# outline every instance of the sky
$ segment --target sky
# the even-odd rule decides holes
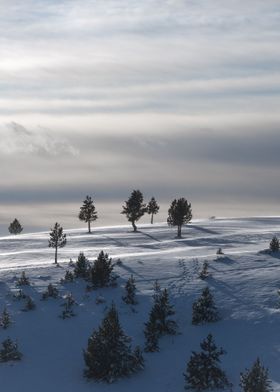
[[[7,225],[15,216],[30,230],[48,229],[56,220],[68,227],[82,226],[77,217],[81,203],[87,194],[92,195],[99,213],[99,224],[125,223],[125,217],[120,215],[121,207],[133,189],[141,189],[146,201],[153,195],[162,206],[159,220],[166,220],[168,206],[173,198],[186,197],[192,204],[195,217],[221,216],[279,215],[280,113],[280,1],[276,0],[195,0],[141,0],[82,0],[0,0],[0,228],[7,230]]]

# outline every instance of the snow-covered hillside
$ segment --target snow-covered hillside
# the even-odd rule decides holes
[[[92,234],[86,234],[86,228],[66,231],[68,241],[67,246],[59,251],[59,268],[53,265],[53,249],[48,248],[49,232],[5,237],[0,237],[0,284],[1,312],[6,305],[14,323],[6,330],[0,329],[0,342],[8,336],[18,340],[19,349],[23,354],[22,360],[16,363],[0,363],[0,385],[4,392],[43,392],[132,391],[175,392],[184,390],[183,373],[192,350],[200,351],[199,343],[211,331],[218,346],[222,346],[228,352],[222,359],[222,365],[234,386],[232,391],[239,391],[239,374],[259,356],[263,364],[269,368],[269,375],[273,382],[274,391],[280,391],[280,312],[277,291],[280,287],[280,258],[258,252],[267,248],[273,235],[280,235],[280,218],[217,219],[195,221],[183,229],[183,239],[175,239],[176,231],[163,224],[139,226],[139,233],[132,233],[129,226],[94,228]],[[116,303],[123,329],[131,337],[133,346],[144,343],[143,323],[147,321],[152,302],[153,284],[156,278],[162,287],[169,290],[171,302],[175,305],[176,317],[180,332],[178,336],[167,336],[160,339],[160,353],[145,354],[145,370],[111,385],[87,381],[83,376],[84,363],[83,350],[91,333],[99,324],[112,300]],[[75,261],[81,250],[92,261],[102,249],[116,260],[120,258],[122,262],[114,267],[119,276],[117,288],[106,288],[89,292],[85,290],[86,282],[79,280],[64,285],[59,283],[68,268],[70,257]],[[199,326],[191,326],[192,304],[207,284],[213,292],[222,320],[215,323]],[[63,299],[41,301],[41,294],[49,283],[57,284],[61,296],[71,291],[78,304],[75,309],[76,317],[64,320],[58,317],[62,310]],[[19,289],[15,287],[15,275],[19,276],[24,269],[31,282],[31,286],[23,289],[35,300],[37,307],[34,311],[22,312],[23,302],[13,300],[13,293]],[[138,303],[133,309],[121,300],[124,284],[132,273],[136,279]],[[201,280],[198,275],[205,260],[209,262],[210,277],[206,280]],[[107,301],[103,304],[96,304],[96,299],[101,294]],[[216,251],[221,246],[226,256],[217,258]]]

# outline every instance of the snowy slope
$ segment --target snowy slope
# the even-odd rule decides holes
[[[273,235],[280,235],[280,217],[268,218],[221,219],[195,221],[183,230],[183,240],[174,239],[176,232],[165,224],[139,226],[139,233],[132,233],[129,226],[95,228],[90,236],[85,229],[67,231],[68,245],[59,251],[60,268],[53,265],[53,249],[48,248],[48,233],[25,234],[0,238],[0,285],[1,311],[6,305],[15,323],[6,330],[0,329],[0,342],[9,336],[13,339],[18,339],[19,347],[24,356],[20,363],[0,364],[0,380],[4,392],[34,391],[81,392],[94,391],[103,392],[183,391],[184,385],[183,373],[192,350],[199,350],[199,343],[209,332],[213,333],[216,343],[224,347],[228,353],[222,359],[222,364],[234,386],[233,391],[239,391],[239,373],[251,365],[258,355],[268,368],[275,392],[280,390],[280,311],[277,307],[278,298],[277,291],[280,287],[280,258],[257,253],[267,247]],[[89,382],[83,378],[84,363],[82,352],[93,329],[98,326],[108,306],[114,299],[120,314],[120,321],[126,333],[132,337],[132,345],[138,344],[143,345],[143,324],[147,319],[152,302],[152,287],[156,278],[163,287],[167,287],[176,310],[176,317],[180,330],[180,335],[160,339],[160,353],[145,354],[145,371],[111,385]],[[114,260],[121,258],[122,264],[114,267],[119,276],[118,287],[89,292],[85,291],[86,283],[80,280],[66,285],[59,284],[60,279],[65,273],[70,258],[76,260],[80,250],[92,261],[101,250],[107,251]],[[222,317],[220,322],[203,326],[191,326],[191,306],[207,283],[213,292]],[[42,292],[50,282],[57,284],[61,295],[71,291],[78,303],[76,310],[77,316],[68,320],[60,319],[62,299],[56,300],[40,301]],[[15,275],[19,276],[21,270],[25,270],[33,285],[27,289],[36,302],[37,310],[30,312],[22,312],[23,303],[14,301],[11,294],[15,291]],[[135,307],[136,313],[121,301],[125,281],[132,273],[136,278],[139,304]],[[197,277],[204,260],[209,260],[211,276],[205,282]],[[217,259],[216,252],[218,247],[222,247],[226,255],[224,259]],[[106,298],[106,303],[97,305],[94,300],[100,294]]]

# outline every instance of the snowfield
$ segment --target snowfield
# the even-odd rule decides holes
[[[86,234],[86,227],[78,230],[66,230],[68,243],[65,248],[59,250],[59,268],[53,264],[54,250],[48,247],[49,232],[0,237],[0,281],[1,313],[6,305],[14,323],[6,330],[0,328],[0,342],[9,337],[16,339],[23,356],[22,361],[10,363],[0,363],[1,390],[8,392],[77,392],[95,391],[100,392],[173,392],[184,391],[184,372],[192,350],[200,352],[200,343],[211,331],[217,345],[223,347],[228,353],[222,357],[222,365],[233,385],[233,391],[239,391],[239,373],[252,365],[258,355],[269,371],[270,378],[273,382],[273,390],[280,392],[280,311],[277,291],[280,287],[280,256],[258,253],[267,248],[273,235],[280,236],[280,217],[195,220],[182,231],[183,239],[175,239],[176,231],[165,224],[139,225],[139,233],[131,233],[131,226],[120,226],[93,228],[92,234]],[[123,329],[132,339],[132,347],[137,344],[144,345],[143,325],[147,320],[152,305],[153,283],[157,279],[162,287],[169,290],[171,303],[175,306],[180,335],[160,338],[160,353],[144,353],[145,369],[141,372],[110,385],[86,380],[83,376],[84,365],[83,350],[91,333],[99,324],[113,300],[116,304]],[[115,267],[115,272],[119,275],[117,287],[86,292],[86,282],[79,279],[72,283],[63,284],[59,283],[69,266],[70,257],[74,262],[82,251],[92,262],[102,249],[116,261],[122,259]],[[199,326],[191,326],[192,304],[207,284],[212,291],[222,319],[216,323]],[[62,310],[63,298],[41,301],[41,295],[49,283],[56,284],[61,297],[70,291],[77,302],[75,309],[76,317],[64,320],[58,317]],[[22,290],[33,297],[37,307],[34,311],[22,312],[24,302],[13,300],[13,294],[19,290],[15,285],[16,278],[24,269],[32,285]],[[132,273],[136,280],[138,305],[131,307],[122,302],[125,282]],[[201,280],[198,275],[205,260],[209,262],[210,277],[206,280]],[[107,302],[96,305],[96,299],[101,294]],[[217,257],[216,252],[220,246],[226,255]]]

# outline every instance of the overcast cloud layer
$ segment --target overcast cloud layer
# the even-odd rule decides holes
[[[118,0],[97,1],[5,0],[0,2],[0,184],[0,217],[4,223],[14,215],[14,206],[21,206],[31,217],[33,226],[41,226],[35,205],[79,205],[86,194],[92,194],[100,204],[115,203],[118,214],[122,202],[133,188],[141,188],[147,197],[154,196],[167,204],[173,197],[184,196],[191,200],[196,209],[197,215],[226,213],[234,204],[236,213],[258,214],[267,212],[260,205],[269,204],[268,213],[279,213],[280,115],[279,107],[280,81],[280,1],[274,0],[212,0],[185,1],[181,0],[150,1]],[[49,221],[59,219],[59,208],[55,208],[49,217]],[[61,208],[61,217],[68,214]]]

